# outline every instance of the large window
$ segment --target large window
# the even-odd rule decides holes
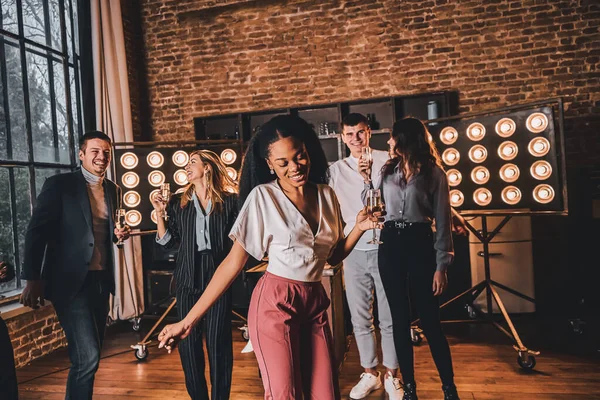
[[[75,149],[78,137],[82,134],[80,93],[78,20],[77,0],[0,0],[0,237],[0,260],[8,261],[16,267],[17,279],[6,284],[0,284],[0,295],[7,295],[21,288],[22,284],[18,277],[23,259],[24,239],[32,208],[46,178],[52,175],[71,170],[77,166]]]

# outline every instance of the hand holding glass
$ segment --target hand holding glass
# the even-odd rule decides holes
[[[120,230],[121,228],[122,230],[125,225],[125,220],[126,210],[122,208],[117,208],[115,214],[115,227]],[[122,238],[119,238],[116,244],[119,248],[123,247],[123,242]]]
[[[370,189],[367,194],[367,210],[368,214],[372,217],[374,212],[383,212],[384,206],[381,200],[381,193],[380,189]],[[373,235],[372,239],[367,244],[382,244],[377,235],[375,227],[372,231],[373,231]]]
[[[361,153],[361,159],[365,160],[369,165],[368,169],[367,170],[369,175],[368,180],[371,181],[370,174],[371,176],[372,160],[372,153],[370,147],[366,146],[362,148]]]
[[[162,183],[160,187],[160,192],[162,201],[166,204],[169,202],[171,196],[170,185],[169,183]],[[166,208],[165,207],[164,215],[164,219],[167,220],[169,218],[167,214]]]

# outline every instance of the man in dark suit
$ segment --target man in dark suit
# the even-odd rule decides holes
[[[115,229],[113,218],[118,202],[119,188],[104,176],[111,160],[111,139],[102,132],[94,131],[85,134],[80,141],[79,157],[82,165],[81,170],[53,176],[47,179],[38,198],[25,238],[25,255],[21,277],[27,281],[20,300],[26,306],[35,308],[39,303],[44,306],[44,298],[51,301],[66,335],[71,365],[66,387],[66,399],[91,399],[95,374],[98,368],[109,306],[109,294],[114,292],[113,241],[129,238],[129,227]]]

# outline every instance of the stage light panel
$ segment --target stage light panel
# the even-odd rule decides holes
[[[453,187],[457,186],[461,183],[462,179],[462,174],[456,169],[451,169],[446,172],[449,186]]]
[[[526,121],[526,126],[529,131],[533,133],[539,133],[544,131],[548,126],[548,119],[545,114],[537,112],[530,114]]]
[[[510,118],[502,118],[496,123],[495,127],[495,131],[499,136],[503,138],[507,138],[511,136],[515,133],[516,129],[516,125],[515,121]]]
[[[236,161],[237,157],[236,153],[233,149],[229,149],[229,148],[222,151],[220,157],[223,162],[227,165],[231,165],[232,164]]]
[[[466,132],[468,138],[473,141],[479,141],[483,139],[486,133],[486,128],[481,123],[477,122],[470,124]]]
[[[489,170],[485,167],[481,166],[478,166],[473,169],[471,173],[471,177],[472,181],[479,185],[480,185],[484,184],[488,182],[490,178],[490,174]]]
[[[445,164],[449,166],[453,166],[457,164],[460,160],[460,153],[454,148],[447,148],[442,154],[442,159]]]
[[[151,171],[148,175],[148,181],[151,185],[155,187],[159,187],[161,184],[165,182],[165,176],[162,172],[158,170],[153,170],[155,171]]]
[[[146,159],[149,166],[153,168],[158,168],[162,166],[164,162],[164,157],[160,152],[156,151],[153,151],[148,154]]]
[[[140,204],[141,200],[141,198],[140,194],[136,191],[129,191],[124,194],[123,199],[124,204],[128,207],[132,208],[136,207]]]
[[[507,187],[503,189],[501,193],[501,197],[504,202],[509,205],[514,205],[518,204],[521,200],[522,196],[521,191],[515,186],[507,186]]]
[[[547,161],[543,160],[538,160],[532,164],[531,169],[530,167],[530,172],[533,177],[538,180],[545,180],[549,178],[552,173],[552,167]]]
[[[500,169],[499,174],[501,179],[506,182],[508,183],[512,183],[518,180],[518,179],[520,175],[520,171],[517,165],[510,163],[503,165]]]
[[[188,164],[189,160],[189,156],[188,153],[182,150],[179,150],[174,152],[172,156],[172,163],[178,167],[184,167]]]
[[[445,127],[440,133],[440,139],[443,143],[447,145],[451,145],[455,143],[458,138],[458,133],[456,129],[452,127]]]
[[[138,165],[139,160],[136,154],[132,152],[127,152],[122,155],[121,154],[120,161],[121,165],[126,169],[130,170],[134,168]]]
[[[449,196],[450,198],[450,202],[452,207],[460,207],[464,202],[464,197],[463,193],[459,190],[455,189],[451,190],[450,190]]]
[[[121,181],[123,185],[124,186],[129,189],[135,188],[140,182],[140,178],[139,177],[135,172],[131,171],[130,171],[123,174],[122,177]]]
[[[481,206],[486,206],[490,204],[492,200],[492,193],[486,188],[479,188],[474,191],[473,197],[474,201],[474,202]]]
[[[530,141],[528,146],[528,150],[530,154],[536,157],[542,157],[546,155],[550,150],[550,145],[549,141],[545,138],[541,137],[537,137]]]
[[[142,221],[142,216],[140,212],[136,210],[128,210],[125,216],[125,220],[127,224],[131,227],[135,227],[139,225]]]
[[[468,154],[470,160],[476,163],[480,163],[484,162],[487,158],[488,153],[486,148],[484,146],[480,145],[476,145],[471,147]]]
[[[177,185],[182,186],[186,185],[189,183],[187,178],[187,174],[185,170],[181,169],[175,172],[173,176],[174,181]]]

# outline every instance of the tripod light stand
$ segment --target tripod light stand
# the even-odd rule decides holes
[[[566,177],[563,135],[563,107],[561,98],[484,112],[434,120],[437,124],[428,126],[447,170],[451,205],[463,215],[481,216],[481,230],[476,229],[469,221],[465,221],[467,228],[482,243],[482,250],[478,254],[484,261],[484,280],[443,304],[440,308],[468,296],[468,307],[491,323],[514,342],[513,348],[518,352],[517,362],[524,369],[534,369],[539,352],[527,348],[523,343],[498,292],[497,288],[530,302],[536,301],[532,298],[492,279],[491,273],[489,244],[513,216],[554,215],[564,215],[568,214]],[[503,216],[502,220],[492,231],[488,230],[487,216]],[[485,291],[487,311],[483,312],[473,301]],[[493,302],[497,305],[508,329],[494,319]],[[418,343],[418,328],[412,327],[413,342]],[[555,114],[557,114],[558,130],[554,129]]]

